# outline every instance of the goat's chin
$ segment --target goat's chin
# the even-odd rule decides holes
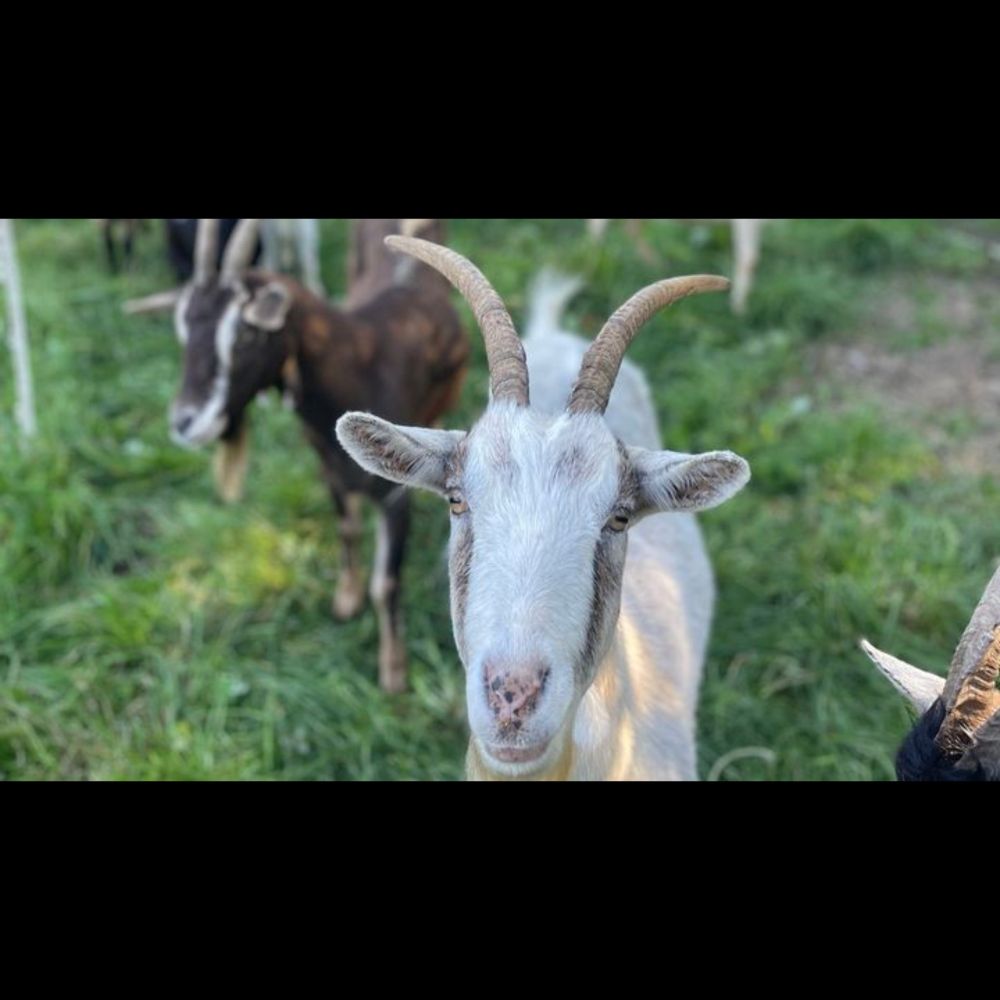
[[[215,420],[212,424],[194,436],[182,435],[171,429],[170,436],[172,441],[181,447],[191,451],[199,450],[219,441],[226,430],[228,425],[228,420],[224,415]]]
[[[544,775],[559,763],[564,747],[564,729],[551,739],[523,747],[508,747],[490,743],[482,740],[473,733],[472,740],[480,768],[486,772],[485,776],[503,780],[529,779]]]

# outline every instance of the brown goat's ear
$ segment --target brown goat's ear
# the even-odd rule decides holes
[[[445,497],[449,467],[455,449],[466,435],[462,432],[398,426],[367,413],[353,412],[341,417],[336,426],[336,437],[351,457],[366,471],[396,483],[429,490]]]
[[[631,448],[628,452],[636,477],[638,514],[677,511],[699,512],[718,506],[739,492],[750,480],[750,467],[744,459],[732,452],[724,451],[695,455]]]
[[[292,297],[285,285],[279,282],[271,282],[255,292],[253,299],[243,309],[242,318],[246,323],[267,331],[276,331],[284,327],[292,302]]]

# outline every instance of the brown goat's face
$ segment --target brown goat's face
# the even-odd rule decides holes
[[[188,286],[178,301],[175,312],[175,329],[185,352],[182,386],[173,404],[170,419],[172,439],[185,447],[197,447],[213,442],[239,421],[243,411],[257,393],[276,383],[286,352],[286,339],[283,330],[291,304],[291,294],[284,284],[251,274],[242,279]]]

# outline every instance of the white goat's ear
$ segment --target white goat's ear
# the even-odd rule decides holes
[[[746,461],[732,452],[724,451],[693,455],[662,451],[651,451],[639,448],[629,448],[628,453],[637,478],[640,512],[649,513],[660,511],[704,511],[720,505],[740,491],[750,480],[750,467]]]
[[[445,496],[448,467],[455,449],[465,436],[464,432],[437,430],[398,426],[367,413],[351,412],[341,417],[336,426],[337,438],[351,457],[366,471],[394,482],[431,491]]]
[[[875,648],[866,640],[862,640],[861,648],[883,674],[922,716],[944,692],[945,678],[925,671]]]
[[[292,302],[291,294],[284,284],[277,282],[270,282],[255,293],[253,298],[243,309],[242,317],[245,322],[258,328],[272,332],[281,329],[285,324]]]

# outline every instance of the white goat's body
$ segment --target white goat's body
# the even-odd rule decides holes
[[[621,611],[613,642],[579,708],[574,725],[569,779],[696,780],[696,708],[714,601],[713,575],[695,515],[675,512],[649,516],[630,530],[622,587]],[[544,413],[561,414],[589,343],[558,328],[562,310],[577,284],[545,275],[535,289],[525,342],[533,408]],[[649,387],[640,369],[625,360],[604,418],[614,434],[626,444],[659,450],[660,437]]]

